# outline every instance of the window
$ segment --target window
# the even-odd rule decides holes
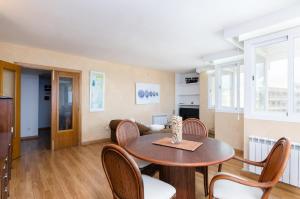
[[[244,77],[245,77],[244,71],[244,67],[242,64],[240,67],[240,73],[239,88],[240,89],[239,93],[240,91],[239,95],[240,101],[239,108],[242,109],[244,108],[244,93],[245,95],[244,91],[245,85]]]
[[[246,111],[245,116],[249,118],[262,119],[267,119],[281,121],[291,121],[300,122],[300,38],[300,28],[297,29],[289,30],[250,40],[244,42],[245,48],[245,63],[248,68],[245,81],[249,90],[246,94]]]
[[[296,113],[300,113],[300,38],[296,38],[298,39],[295,39],[294,62],[294,110]]]
[[[208,108],[210,109],[214,109],[215,107],[215,101],[216,97],[215,95],[216,91],[215,84],[216,81],[215,76],[215,72],[213,71],[209,71],[207,72],[208,74]]]
[[[233,64],[225,66],[218,66],[217,69],[217,74],[218,74],[217,78],[218,86],[219,84],[217,91],[218,99],[216,103],[217,109],[217,111],[228,112],[241,112],[244,106],[244,69],[243,65],[241,65],[237,63],[238,64]]]
[[[256,48],[255,51],[256,58],[255,59],[255,111],[281,112],[286,113],[288,108],[288,45],[288,41],[283,41],[277,43],[264,45]]]
[[[235,68],[233,67],[223,67],[225,68],[221,68],[220,90],[221,100],[220,98],[221,103],[221,107],[226,109],[227,108],[232,108],[234,103],[234,94],[236,90],[236,87],[234,90],[234,74]]]

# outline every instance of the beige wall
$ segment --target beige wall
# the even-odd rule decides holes
[[[250,119],[245,118],[244,133],[245,131],[244,139],[244,143],[245,143],[244,147],[245,157],[248,157],[248,137],[252,135],[256,136],[269,138],[274,139],[278,139],[284,136],[289,138],[294,142],[300,142],[300,123],[285,122],[273,121],[262,120]]]
[[[221,140],[229,144],[235,148],[239,150],[243,150],[244,146],[243,147],[244,137],[244,121],[243,114],[240,114],[240,118],[238,120],[238,114],[234,113],[229,113],[217,112],[213,109],[208,109],[208,76],[206,72],[201,72],[200,75],[200,118],[209,129],[215,128],[215,134],[216,138]]]
[[[82,73],[81,96],[82,102],[81,106],[82,112],[82,141],[85,142],[110,137],[110,132],[107,128],[108,124],[111,119],[122,118],[133,118],[146,124],[150,124],[153,114],[158,114],[163,113],[168,114],[172,114],[175,104],[175,74],[172,72],[161,71],[126,65],[115,64],[103,61],[95,60],[77,56],[47,50],[15,45],[4,43],[0,43],[0,59],[9,62],[18,62],[27,63],[80,70]],[[101,71],[105,73],[106,77],[105,88],[105,111],[101,112],[89,112],[89,70]],[[144,105],[135,105],[135,82],[157,83],[160,84],[161,94],[161,100],[160,104]]]
[[[206,72],[201,72],[200,75],[200,120],[205,124],[208,129],[210,129],[214,128],[215,124],[215,110],[213,109],[208,109],[208,76]]]
[[[215,130],[216,138],[224,141],[229,144],[234,148],[239,150],[243,150],[244,146],[243,147],[244,137],[244,121],[243,114],[240,114],[239,119],[238,118],[238,114],[236,113],[230,113],[216,112],[215,115]]]

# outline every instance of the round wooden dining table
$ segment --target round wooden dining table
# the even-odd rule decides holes
[[[183,135],[183,139],[202,143],[203,144],[194,151],[190,151],[169,147],[153,144],[153,142],[166,137],[171,137],[172,135],[168,133],[157,133],[148,135],[141,136],[127,144],[125,148],[130,154],[140,159],[156,164],[160,165],[160,170],[159,179],[172,185],[176,188],[176,199],[195,199],[195,173],[196,167],[207,166],[220,164],[234,157],[234,149],[229,145],[219,140],[206,137],[202,138],[192,135]]]

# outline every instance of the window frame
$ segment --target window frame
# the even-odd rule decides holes
[[[300,28],[296,28],[288,30],[279,32],[267,35],[252,39],[246,40],[244,44],[245,60],[245,91],[247,87],[250,92],[245,92],[245,118],[251,119],[268,120],[277,121],[296,122],[300,122],[300,113],[296,113],[294,110],[294,71],[295,39],[300,39]],[[255,111],[255,104],[256,103],[255,96],[256,83],[255,70],[256,65],[255,62],[255,48],[262,46],[278,43],[285,40],[287,41],[288,49],[288,74],[288,99],[287,112],[278,113],[265,111]]]
[[[240,107],[240,67],[244,65],[243,62],[239,61],[240,62],[233,62],[216,66],[216,101],[215,99],[216,105],[216,112],[237,113],[243,113],[244,109]],[[232,106],[230,107],[223,107],[222,104],[222,79],[221,81],[222,73],[222,69],[224,68],[233,68],[234,72],[233,76],[232,81],[233,88],[231,92],[232,102]],[[236,85],[237,89],[235,94],[234,90]],[[236,101],[236,108],[235,105],[235,99]],[[244,73],[245,75],[245,71],[244,69]],[[244,80],[245,82],[245,77]]]
[[[216,71],[214,70],[210,70],[212,71],[207,71],[208,86],[207,88],[208,94],[207,92],[208,100],[208,109],[215,109],[216,103]],[[215,86],[214,93],[215,91],[215,98],[214,102],[215,101],[214,105],[212,105],[212,97],[211,90],[213,90],[212,87],[212,78],[214,78]]]

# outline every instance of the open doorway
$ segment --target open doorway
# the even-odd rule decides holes
[[[52,90],[51,81],[51,71],[46,70],[32,69],[22,67],[21,70],[21,136],[21,148],[22,154],[34,151],[51,150],[51,88]]]

